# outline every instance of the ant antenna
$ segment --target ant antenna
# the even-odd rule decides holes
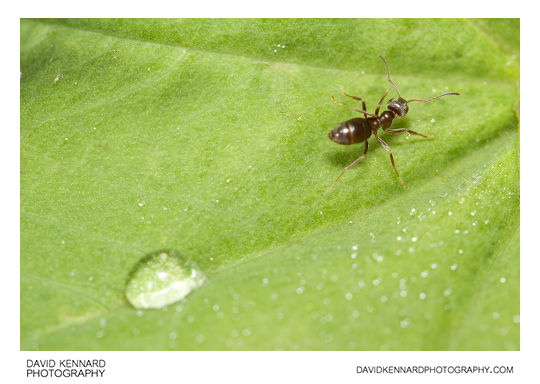
[[[399,97],[401,98],[400,92],[399,91],[397,87],[392,80],[391,80],[388,66],[383,56],[382,55],[378,56],[380,57],[384,64],[386,68],[387,74],[387,76],[388,80],[395,89],[397,92]]]
[[[453,92],[449,93],[445,93],[434,97],[430,99],[412,99],[407,101],[407,103],[415,101],[428,102],[430,102],[440,97],[441,97],[449,95],[459,95],[461,94],[456,92]]]

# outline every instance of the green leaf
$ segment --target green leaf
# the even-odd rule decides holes
[[[418,350],[519,350],[519,112],[519,20],[349,20],[311,19],[79,20],[21,20],[21,348],[47,350],[213,349]],[[385,57],[402,95],[407,98],[429,98],[444,92],[461,92],[429,103],[411,103],[408,116],[394,120],[393,128],[409,128],[436,138],[379,133],[392,149],[398,169],[408,188],[401,187],[385,151],[372,137],[367,157],[343,176],[328,196],[325,192],[345,166],[362,154],[363,145],[339,146],[324,137],[335,125],[359,114],[331,103],[331,95],[350,106],[360,107],[359,103],[342,95],[339,87],[366,100],[370,112],[389,86],[379,54]],[[131,271],[140,259],[161,249],[170,249],[194,261],[208,280],[178,303],[160,309],[136,310],[126,300],[125,289]]]

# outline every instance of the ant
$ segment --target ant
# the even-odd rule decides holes
[[[364,153],[358,158],[344,169],[328,190],[327,195],[329,193],[340,178],[345,172],[364,159],[368,150],[368,140],[373,133],[377,140],[389,154],[392,165],[403,187],[406,187],[395,166],[395,162],[390,147],[378,136],[377,132],[379,128],[388,133],[394,133],[407,132],[411,134],[418,135],[429,139],[434,137],[429,136],[404,128],[392,129],[388,129],[396,116],[402,117],[406,115],[408,111],[408,103],[416,101],[426,102],[430,102],[438,98],[449,95],[461,95],[455,92],[441,94],[430,99],[414,99],[406,100],[402,98],[397,87],[391,79],[388,66],[383,56],[379,56],[385,65],[387,74],[387,78],[390,83],[398,93],[398,98],[393,98],[389,100],[386,107],[388,109],[379,116],[379,111],[382,104],[388,93],[388,88],[380,100],[373,114],[366,111],[366,102],[361,98],[347,94],[342,87],[341,90],[344,95],[351,98],[362,102],[362,110],[345,105],[335,100],[334,96],[331,96],[334,103],[364,114],[364,118],[354,118],[339,124],[328,133],[327,137],[338,144],[347,145],[364,142],[365,146]]]

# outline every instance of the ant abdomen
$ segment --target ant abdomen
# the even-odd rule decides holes
[[[339,124],[328,133],[328,138],[339,144],[345,145],[349,145],[362,142],[368,139],[372,135],[372,130],[367,120],[362,118],[354,118]]]

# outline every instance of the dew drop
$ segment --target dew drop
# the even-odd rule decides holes
[[[426,294],[423,292],[422,291],[419,295],[419,297],[422,301],[423,300],[426,298]]]
[[[145,203],[143,200],[139,199],[137,203],[138,205],[138,206],[142,207],[146,204]]]
[[[504,277],[502,277],[499,279],[500,283],[504,283],[503,284],[506,282],[506,278]]]
[[[128,300],[134,307],[139,309],[154,308],[162,308],[170,304],[181,300],[193,290],[200,286],[204,283],[205,278],[192,261],[173,251],[157,251],[146,256],[137,263],[131,272],[129,280],[126,286],[126,296]]]

